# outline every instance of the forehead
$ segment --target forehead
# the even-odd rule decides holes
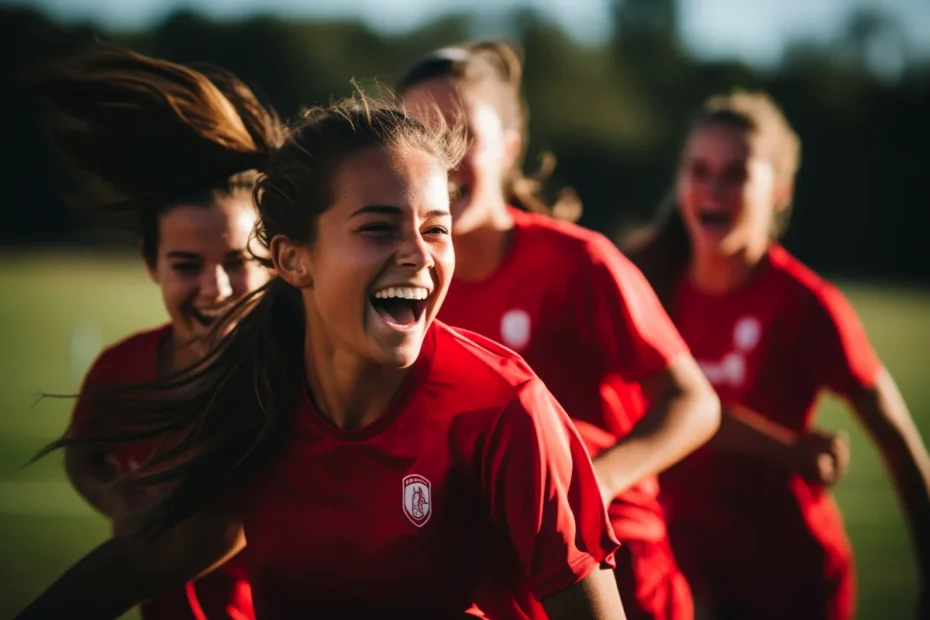
[[[438,111],[447,122],[454,123],[464,120],[470,128],[496,126],[501,126],[501,121],[489,95],[489,87],[480,82],[453,81],[446,78],[435,78],[412,87],[404,93],[404,104],[409,114],[422,122],[430,123]]]
[[[190,249],[202,248],[207,249],[218,246],[228,248],[241,248],[245,246],[257,218],[257,214],[248,201],[239,199],[216,200],[209,205],[191,204],[181,204],[173,207],[159,217],[159,244],[166,247],[184,246]]]
[[[757,140],[753,133],[748,129],[719,124],[708,124],[697,127],[691,132],[686,148],[686,155],[691,158],[727,160],[744,160],[753,156]]]
[[[370,205],[393,206],[407,209],[427,204],[436,209],[436,202],[448,201],[448,184],[446,170],[435,156],[422,150],[410,147],[402,147],[394,149],[374,148],[365,150],[351,156],[337,168],[334,185],[336,203],[335,208],[355,209]]]

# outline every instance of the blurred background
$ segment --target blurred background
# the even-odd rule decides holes
[[[779,101],[803,141],[803,159],[786,247],[817,271],[840,284],[861,316],[881,357],[898,381],[926,440],[930,435],[930,243],[926,239],[930,215],[930,2],[919,0],[476,0],[459,3],[448,0],[203,0],[1,0],[0,5],[0,78],[4,87],[0,120],[6,184],[0,241],[0,617],[8,617],[107,534],[104,521],[87,508],[64,481],[58,454],[22,469],[34,451],[62,431],[71,403],[52,399],[32,406],[41,391],[73,393],[91,361],[104,345],[165,320],[158,292],[147,280],[131,234],[103,230],[85,214],[69,211],[57,197],[32,98],[17,80],[32,63],[73,52],[97,38],[176,61],[210,61],[236,72],[287,118],[294,118],[301,107],[351,93],[350,78],[391,84],[409,62],[432,48],[486,36],[503,36],[522,44],[526,59],[525,92],[531,107],[530,168],[546,149],[558,157],[555,180],[575,187],[585,206],[580,223],[618,240],[647,222],[669,187],[690,115],[707,95],[737,87],[766,89]],[[915,583],[907,533],[887,475],[869,441],[839,403],[827,399],[819,412],[821,425],[850,430],[853,446],[852,471],[836,490],[858,558],[860,619],[912,617]]]

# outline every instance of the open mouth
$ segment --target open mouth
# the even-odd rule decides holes
[[[704,227],[717,230],[722,230],[727,228],[731,225],[732,221],[730,214],[726,211],[714,209],[705,209],[698,212],[698,222]]]
[[[418,323],[423,316],[425,312],[430,291],[422,287],[386,287],[378,291],[369,297],[369,302],[377,314],[381,317],[384,322],[393,327],[401,329],[409,329]]]
[[[210,327],[221,317],[222,317],[227,308],[206,309],[199,309],[191,307],[189,313],[196,323],[206,328]]]

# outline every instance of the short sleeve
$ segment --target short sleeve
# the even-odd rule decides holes
[[[90,432],[92,416],[91,407],[91,399],[87,396],[103,386],[109,373],[107,369],[108,363],[108,357],[106,351],[96,358],[84,378],[71,417],[69,432],[77,436],[84,435]]]
[[[534,596],[540,600],[575,584],[601,565],[613,566],[613,554],[619,545],[611,528],[589,456],[568,417],[539,379],[533,379],[522,387],[514,400],[501,412],[490,435],[483,457],[483,484],[494,520],[505,528]]]
[[[840,395],[847,396],[859,390],[873,388],[883,367],[872,347],[862,324],[851,305],[837,288],[825,284],[807,310],[801,340],[809,352],[808,370],[815,385],[823,386]]]
[[[626,382],[639,382],[650,375],[665,369],[675,357],[688,352],[688,348],[643,273],[607,239],[601,236],[589,243],[590,263],[585,266],[577,281],[575,295],[578,319],[585,341],[604,353]]]

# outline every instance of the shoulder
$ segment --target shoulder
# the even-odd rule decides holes
[[[769,251],[769,259],[774,277],[785,289],[791,297],[791,302],[797,305],[798,310],[826,316],[841,321],[852,309],[842,292],[833,284],[826,280],[779,245]]]
[[[502,412],[520,401],[522,394],[542,384],[538,377],[520,355],[500,344],[473,332],[450,327],[437,321],[434,327],[436,335],[436,347],[428,381],[438,405],[437,410],[441,409],[452,415],[485,413],[478,416],[487,420],[494,419]]]
[[[566,221],[556,219],[545,215],[515,211],[512,211],[516,227],[523,236],[550,255],[554,255],[561,261],[568,259],[576,263],[589,264],[613,260],[623,256],[615,245],[603,234]]]
[[[155,358],[159,346],[170,332],[170,325],[165,325],[156,328],[137,332],[106,348],[98,355],[88,375],[88,379],[96,383],[115,381],[127,381],[146,380],[147,370],[155,367]]]

